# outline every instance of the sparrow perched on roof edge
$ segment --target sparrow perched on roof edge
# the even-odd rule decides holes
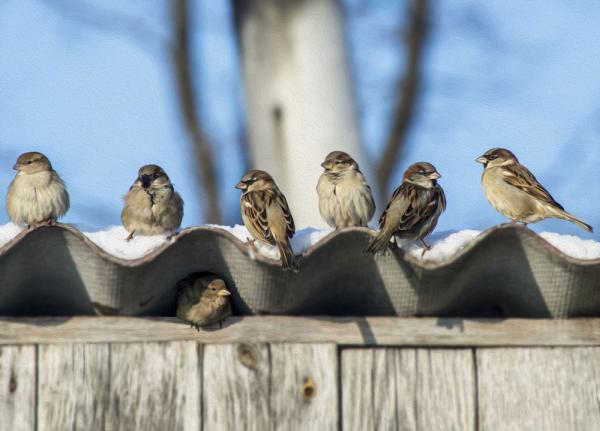
[[[229,298],[231,294],[226,288],[225,282],[220,278],[215,275],[210,274],[194,273],[185,278],[177,283],[177,293],[178,291],[176,316],[181,319],[188,322],[194,327],[199,330],[200,326],[205,326],[220,323],[232,314],[232,310]]]
[[[172,185],[166,173],[158,165],[145,165],[139,169],[138,176],[124,198],[124,205],[121,215],[122,224],[129,233],[127,240],[131,240],[135,234],[150,235],[166,234],[171,235],[180,227],[183,216],[183,201]]]
[[[520,164],[517,158],[511,151],[501,148],[492,148],[475,160],[484,165],[481,181],[485,196],[492,206],[501,214],[511,219],[512,223],[521,222],[525,224],[539,221],[546,218],[557,218],[567,220],[576,224],[588,232],[594,231],[591,226],[567,212],[563,208],[538,181],[534,175],[524,166]]]
[[[9,186],[6,201],[6,206],[9,217],[17,225],[26,224],[30,228],[34,228],[44,223],[52,224],[69,210],[69,196],[64,183],[52,166],[49,160],[44,154],[37,152],[26,152],[19,156],[13,168],[18,172]]]
[[[335,151],[328,154],[321,166],[325,169],[318,180],[317,191],[319,198],[319,210],[322,217],[330,226],[336,229],[357,226],[367,226],[375,211],[375,204],[370,187],[367,183],[356,161],[347,153],[340,151]]]
[[[422,253],[431,248],[425,243],[424,238],[433,231],[441,214],[445,210],[446,204],[445,195],[442,188],[436,182],[441,176],[432,164],[425,162],[420,162],[412,165],[405,171],[402,184],[395,190],[379,221],[381,231],[371,242],[367,250],[374,253],[386,251],[393,235],[403,239],[420,240],[425,248]]]
[[[241,213],[244,224],[254,238],[271,245],[276,245],[280,252],[283,269],[297,271],[298,267],[289,239],[295,234],[295,225],[285,197],[269,174],[260,170],[249,170],[235,187],[243,191],[240,201]]]

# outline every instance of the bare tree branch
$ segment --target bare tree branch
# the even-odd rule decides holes
[[[406,137],[412,122],[421,82],[423,53],[429,29],[429,0],[410,0],[410,14],[406,36],[406,52],[405,73],[399,80],[397,88],[397,100],[392,119],[393,123],[388,136],[382,157],[377,170],[379,187],[381,196],[385,196],[389,188],[391,177],[396,164],[400,157],[406,141]]]
[[[178,91],[178,99],[183,116],[186,129],[192,142],[197,162],[197,171],[199,183],[206,193],[206,198],[203,204],[204,218],[205,223],[219,223],[221,219],[220,214],[217,190],[217,177],[211,148],[202,128],[199,120],[191,69],[190,36],[193,26],[188,7],[188,0],[172,0],[171,17],[174,39],[171,48],[171,58]]]

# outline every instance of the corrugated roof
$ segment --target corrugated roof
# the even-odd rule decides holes
[[[363,251],[373,233],[367,229],[357,228],[334,232],[304,253],[298,273],[282,272],[278,262],[250,252],[249,247],[227,232],[216,228],[203,227],[185,229],[171,241],[138,260],[125,260],[109,255],[71,226],[60,225],[23,232],[0,249],[0,315],[79,315],[83,314],[174,315],[176,281],[193,272],[211,272],[223,277],[233,293],[234,314],[292,314],[350,316],[365,315],[475,317],[559,317],[600,316],[600,260],[580,260],[565,255],[529,229],[518,226],[505,226],[493,228],[483,233],[452,258],[442,263],[423,263],[399,249],[385,256],[373,256]]]

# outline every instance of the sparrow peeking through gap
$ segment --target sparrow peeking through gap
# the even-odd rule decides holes
[[[224,280],[213,274],[201,273],[193,273],[177,283],[177,305],[176,316],[181,319],[188,322],[198,330],[203,326],[209,326],[217,323],[221,326],[222,321],[232,315],[232,309],[230,301],[230,292],[226,287]]]

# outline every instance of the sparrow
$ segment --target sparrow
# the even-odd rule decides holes
[[[436,183],[441,176],[432,164],[425,162],[420,162],[412,165],[405,171],[402,184],[395,190],[379,221],[380,227],[380,232],[371,242],[367,250],[373,253],[384,252],[388,247],[392,236],[404,239],[415,240],[420,240],[424,246],[423,254],[431,248],[423,239],[434,230],[439,217],[446,207],[446,199],[443,189]]]
[[[18,172],[9,186],[6,201],[6,206],[9,217],[16,225],[26,224],[31,229],[43,224],[51,225],[68,211],[70,205],[69,196],[64,183],[58,174],[52,167],[50,161],[44,154],[37,152],[27,152],[20,155],[13,168]]]
[[[538,181],[530,171],[518,161],[517,157],[509,150],[501,148],[493,148],[477,158],[476,162],[483,164],[484,169],[481,178],[482,186],[485,196],[492,206],[501,214],[511,219],[511,223],[521,222],[525,224],[537,222],[546,218],[557,218],[567,220],[572,222],[589,232],[594,231],[591,226],[565,211],[562,207]]]
[[[295,233],[295,225],[285,197],[276,184],[272,177],[266,172],[259,170],[249,170],[235,187],[243,192],[240,199],[241,214],[245,226],[252,236],[260,241],[277,247],[280,252],[282,267],[287,270],[297,271],[298,267],[289,240]]]
[[[342,151],[333,151],[326,156],[325,161],[320,165],[324,168],[317,185],[317,192],[319,199],[319,212],[328,225],[336,229],[357,226],[367,226],[375,211],[375,204],[371,190],[356,161],[349,155]]]
[[[221,322],[232,314],[232,310],[229,298],[231,294],[223,280],[212,274],[194,273],[177,283],[177,293],[178,291],[176,316],[181,319],[188,322],[198,330],[202,326],[212,325],[218,323],[221,327]]]
[[[165,234],[172,236],[182,223],[184,202],[178,193],[174,191],[174,188],[167,175],[162,168],[156,165],[145,165],[139,169],[138,176],[124,198],[124,205],[121,215],[122,224],[130,234],[126,239],[128,241],[132,239],[134,234],[151,235]]]

